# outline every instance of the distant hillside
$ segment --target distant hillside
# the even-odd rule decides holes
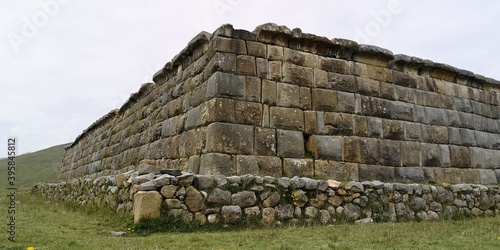
[[[55,146],[35,152],[22,155],[16,157],[16,187],[29,187],[38,182],[57,182],[57,176],[62,164],[62,158],[65,152],[64,147],[70,144],[64,144]],[[0,188],[7,188],[7,159],[0,159]]]

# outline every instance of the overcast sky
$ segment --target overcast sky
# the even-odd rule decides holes
[[[18,139],[18,153],[34,152],[48,147],[73,141],[88,126],[114,108],[119,108],[143,83],[151,81],[152,75],[186,46],[188,41],[201,31],[212,32],[223,23],[231,23],[235,28],[253,31],[256,26],[268,22],[272,22],[330,38],[345,38],[386,48],[397,54],[406,54],[444,63],[500,80],[500,64],[498,47],[500,43],[500,1],[437,1],[395,0],[336,1],[208,0],[172,1],[160,0],[120,0],[98,1],[68,0],[1,0],[0,5],[0,136],[0,159],[6,156],[7,138],[15,135]]]

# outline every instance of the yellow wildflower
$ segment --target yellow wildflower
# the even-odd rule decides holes
[[[29,248],[28,246],[26,250],[37,250],[35,248],[30,246]]]

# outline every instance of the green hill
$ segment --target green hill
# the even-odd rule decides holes
[[[21,155],[16,157],[16,187],[30,187],[38,182],[57,182],[57,176],[62,164],[62,159],[65,151],[64,147],[69,144],[64,144],[55,146],[35,152]],[[7,169],[8,159],[0,159],[0,188],[7,188]]]

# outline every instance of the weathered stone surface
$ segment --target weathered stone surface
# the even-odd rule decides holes
[[[210,176],[204,175],[195,175],[195,177],[197,181],[198,187],[201,189],[205,189],[209,187],[214,183],[214,179]]]
[[[231,196],[231,200],[233,205],[237,205],[242,208],[244,208],[252,206],[257,202],[257,199],[254,192],[248,191],[241,191]]]
[[[209,202],[216,203],[224,205],[229,205],[231,202],[231,193],[228,191],[217,188],[215,188],[208,196],[207,201]]]
[[[304,115],[302,110],[293,108],[270,107],[270,128],[276,128],[302,131],[304,128]]]
[[[305,154],[303,133],[298,131],[283,130],[279,129],[277,131],[277,141],[278,145],[277,150],[278,156],[282,157],[291,158],[302,158]]]
[[[232,224],[233,223],[235,223],[241,220],[242,218],[242,211],[240,207],[238,206],[223,206],[221,210],[221,214],[223,219],[224,219],[224,222]]]
[[[191,212],[196,212],[201,210],[204,206],[204,198],[202,194],[192,186],[188,186],[186,189],[186,194],[185,199],[184,201],[187,206]]]
[[[334,160],[338,161],[342,160],[342,141],[340,137],[324,136],[320,136],[314,135],[310,136],[306,144],[307,151],[312,153],[316,159]]]
[[[222,154],[216,153],[209,153],[207,154],[203,154],[201,158],[200,169],[200,174],[213,175],[221,174],[232,175],[236,175],[236,164],[235,157],[231,155]]]
[[[138,223],[144,219],[154,219],[160,217],[160,212],[162,197],[159,192],[153,191],[138,191],[134,196],[134,206],[133,210],[134,218],[134,223]]]
[[[178,186],[174,185],[166,185],[161,188],[161,194],[166,198],[170,198],[174,197],[175,194],[178,189]]]
[[[275,218],[278,220],[283,221],[294,218],[293,217],[294,212],[294,208],[291,204],[288,204],[284,205],[279,205],[276,207],[275,208]]]
[[[290,177],[295,176],[307,176],[312,177],[314,174],[313,160],[311,159],[300,159],[288,158],[284,158],[283,161],[283,170],[286,176]]]
[[[275,218],[275,210],[273,208],[269,207],[267,208],[263,208],[262,213],[262,220],[263,224],[267,224],[268,225],[274,222]]]
[[[261,197],[263,206],[266,207],[273,207],[277,205],[280,201],[280,194],[277,192],[272,192],[270,195],[263,199],[262,200],[262,195]]]
[[[207,152],[220,153],[243,154],[253,154],[254,136],[254,126],[245,125],[222,123],[213,123],[208,126],[207,131],[207,143],[206,148]]]

